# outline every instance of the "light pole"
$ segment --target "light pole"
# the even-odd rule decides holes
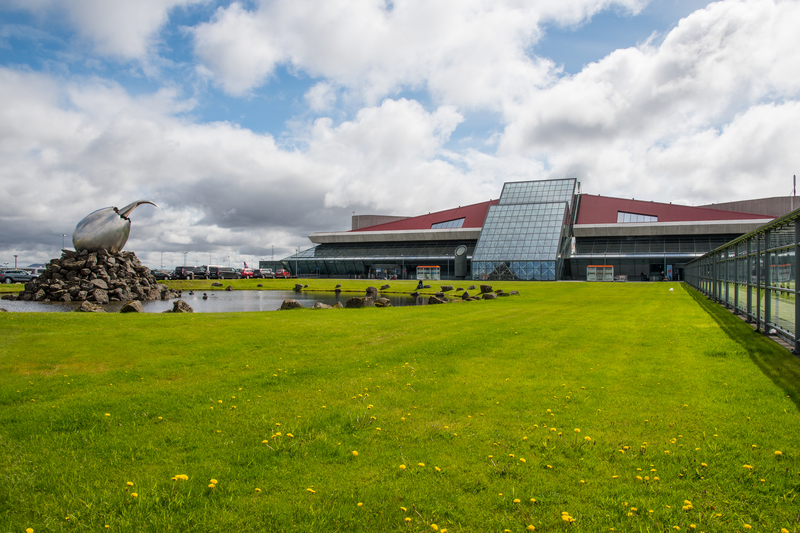
[[[15,261],[14,266],[15,271],[17,268],[17,259],[18,255],[16,254],[14,254]]]
[[[187,257],[188,252],[183,252],[184,256],[184,260],[183,265],[186,266],[187,266],[186,259],[186,255]]]
[[[66,234],[61,234],[62,238],[62,251],[65,247],[65,240]]]
[[[272,250],[271,261],[274,262],[274,243],[272,246]]]
[[[298,278],[299,276],[298,263],[299,247],[299,245],[296,249],[295,262],[295,274]]]

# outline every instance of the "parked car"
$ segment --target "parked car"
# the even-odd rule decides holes
[[[290,278],[292,274],[288,271],[284,269],[279,269],[275,274],[275,278]]]
[[[240,272],[241,278],[248,279],[252,279],[254,276],[254,271],[248,268],[244,268],[238,271]]]
[[[209,265],[206,269],[206,274],[209,279],[241,279],[241,275],[235,268],[216,265]]]
[[[23,270],[6,270],[1,272],[0,273],[0,283],[10,284],[13,283],[22,283],[30,281],[39,276],[37,276],[27,271]]]
[[[192,266],[180,266],[175,268],[174,272],[172,273],[170,277],[175,280],[182,279],[188,280],[195,279],[208,279],[206,272],[202,267]]]
[[[170,279],[171,276],[170,272],[162,270],[151,270],[151,274],[155,277],[156,280],[166,280]]]
[[[275,279],[275,274],[272,270],[267,268],[268,269],[253,269],[253,278],[264,279]]]

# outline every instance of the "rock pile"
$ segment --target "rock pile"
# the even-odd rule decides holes
[[[25,284],[25,290],[17,295],[8,295],[15,299],[26,301],[87,301],[105,305],[108,301],[152,300],[165,300],[178,297],[179,293],[171,291],[166,285],[158,284],[146,266],[142,265],[134,253],[128,251],[112,254],[102,250],[90,253],[62,250],[61,259],[52,259],[46,267],[46,271],[37,278]]]

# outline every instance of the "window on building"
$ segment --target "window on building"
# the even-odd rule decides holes
[[[617,223],[639,223],[658,222],[658,216],[645,215],[618,211]]]
[[[453,220],[437,223],[431,224],[431,229],[440,229],[457,228],[461,228],[466,218],[461,218]]]

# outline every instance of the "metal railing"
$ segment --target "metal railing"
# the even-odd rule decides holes
[[[800,322],[800,308],[796,304],[798,300],[798,286],[796,282],[797,262],[800,252],[800,209],[798,209],[689,262],[684,269],[684,277],[687,283],[717,303],[732,309],[734,313],[740,314],[749,322],[755,324],[756,330],[766,333],[775,333],[794,343],[794,353],[800,353],[800,340],[797,333],[797,326]]]

